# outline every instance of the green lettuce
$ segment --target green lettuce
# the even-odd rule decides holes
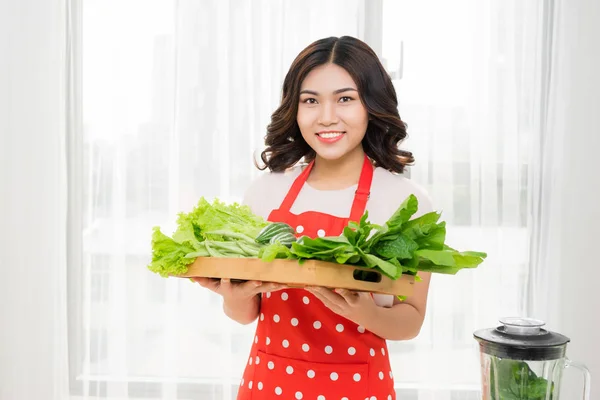
[[[235,203],[226,204],[216,198],[212,203],[202,197],[190,213],[178,213],[177,228],[173,234],[172,238],[162,233],[159,227],[154,227],[151,244],[152,248],[152,260],[148,267],[150,271],[157,273],[164,277],[171,275],[179,275],[187,272],[188,266],[198,257],[258,257],[262,246],[256,243],[255,239],[258,234],[268,223],[260,217],[252,213],[251,209],[247,206]]]

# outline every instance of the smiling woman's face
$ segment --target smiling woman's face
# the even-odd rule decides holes
[[[316,153],[318,157],[328,160],[338,160],[354,151],[362,150],[361,143],[365,135],[368,123],[368,113],[360,99],[355,82],[346,70],[336,64],[325,64],[312,70],[302,82],[297,117],[297,122],[304,139]]]

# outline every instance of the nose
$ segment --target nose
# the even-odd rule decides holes
[[[338,119],[335,105],[330,103],[331,102],[327,102],[322,105],[321,110],[318,121],[320,125],[328,126],[337,123],[337,118]]]

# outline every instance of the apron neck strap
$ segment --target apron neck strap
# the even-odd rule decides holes
[[[373,175],[373,167],[369,159],[365,153],[365,156],[362,169],[354,199],[349,219],[350,221],[359,222],[365,211],[368,200],[369,200]]]
[[[373,175],[373,167],[367,155],[365,154],[363,165],[352,207],[349,220],[352,221],[359,222],[366,209],[366,205],[370,196],[370,192]],[[289,212],[306,181],[314,165],[314,159],[308,165],[295,180],[290,188],[279,209],[285,212]]]

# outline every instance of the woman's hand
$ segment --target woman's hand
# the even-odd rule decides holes
[[[260,293],[265,293],[280,290],[286,287],[285,285],[276,283],[256,281],[249,281],[234,283],[229,279],[201,278],[192,278],[193,281],[206,288],[222,296],[225,300],[240,301],[248,300]]]
[[[412,295],[402,301],[395,299],[392,308],[379,307],[369,293],[338,289],[334,291],[321,287],[310,287],[305,289],[322,301],[324,305],[336,313],[343,316],[376,335],[388,340],[407,340],[415,338],[419,333],[424,321],[426,310],[428,290],[431,277],[431,273],[419,272],[421,280],[416,283]]]
[[[258,317],[260,310],[260,298],[259,293],[265,293],[283,289],[285,285],[274,283],[266,283],[258,281],[250,281],[237,283],[233,283],[228,279],[196,278],[192,278],[193,281],[223,297],[223,309],[226,315],[233,320],[241,324],[247,324],[251,323]]]
[[[369,293],[353,291],[345,289],[337,289],[333,290],[322,287],[308,287],[304,289],[311,293],[320,300],[328,308],[335,313],[344,317],[360,325],[364,324],[370,315],[372,315],[377,306]]]

